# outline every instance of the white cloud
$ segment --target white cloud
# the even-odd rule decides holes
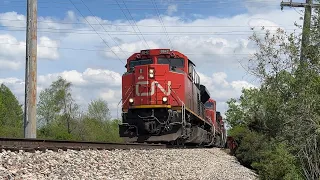
[[[210,76],[205,75],[201,73],[199,73],[201,83],[206,86],[206,87],[210,93],[211,97],[216,100],[220,102],[225,102],[229,99],[232,98],[236,98],[240,96],[242,88],[255,88],[256,86],[246,81],[242,80],[237,80],[229,82],[227,80],[227,74],[223,72],[216,72],[218,73],[214,73]]]
[[[267,12],[271,10],[276,8],[280,9],[280,5],[281,1],[277,0],[243,0],[243,2],[250,13],[260,13]]]
[[[52,81],[54,81],[60,76],[68,81],[72,82],[73,85],[78,87],[85,88],[109,87],[117,87],[119,88],[121,84],[121,75],[118,73],[110,70],[100,69],[95,69],[89,68],[82,72],[82,73],[75,70],[67,71],[66,71],[59,73],[43,75],[39,76],[39,83],[40,83],[46,86],[50,85]]]
[[[23,41],[19,41],[13,36],[9,34],[0,34],[0,69],[15,70],[16,70],[20,69],[22,64],[24,63],[25,57],[26,43]],[[47,37],[40,37],[40,41],[38,45],[38,49],[37,50],[39,59],[49,59],[54,60],[59,58],[59,54],[57,48],[58,47],[56,42]]]
[[[92,83],[93,82],[96,84],[106,84],[111,87],[120,87],[121,83],[121,76],[119,73],[109,70],[97,69],[93,69],[89,68],[83,73],[84,75],[84,79]]]
[[[26,25],[26,17],[23,15],[19,14],[16,12],[7,12],[5,13],[0,13],[0,23],[1,25],[6,26],[12,28],[17,27],[21,27],[18,29],[24,28]]]
[[[39,49],[37,50],[39,58],[43,58],[48,59],[55,60],[59,58],[58,47],[58,43],[56,41],[52,40],[49,38],[45,36],[41,37],[40,36],[40,41],[38,47]]]
[[[123,44],[119,46],[115,46],[111,47],[111,50],[108,48],[107,47],[104,55],[107,57],[116,58],[118,57],[124,59],[128,58],[132,53],[129,52],[138,52],[143,49],[149,49],[145,47],[147,46],[151,48],[150,49],[157,48],[159,48],[159,45],[158,45],[152,41],[136,41],[138,42],[128,43],[123,43]]]
[[[10,29],[25,29],[26,27],[26,16],[13,11],[11,12],[0,13],[0,24],[9,28]],[[72,29],[72,24],[62,23],[62,24],[57,22],[60,21],[61,23],[61,20],[55,20],[54,18],[50,17],[45,17],[39,16],[38,19],[38,28],[39,30],[43,30],[44,28],[53,29]],[[74,12],[68,10],[66,18],[65,17],[64,21],[73,21],[75,20],[74,15],[75,17]]]
[[[171,4],[173,5],[169,5],[167,9],[167,11],[168,15],[172,15],[174,13],[178,11],[178,6],[175,4]]]
[[[110,109],[114,110],[119,109],[117,110],[121,110],[121,104],[119,104],[120,101],[122,97],[121,90],[120,92],[116,90],[108,89],[103,89],[100,94],[100,98],[102,98],[102,99],[107,101]],[[113,112],[114,115],[117,112]]]
[[[100,96],[105,100],[108,101],[112,101],[115,96],[115,91],[111,90],[112,89],[108,89],[105,91],[101,92]]]
[[[204,66],[219,68],[218,72],[210,71],[206,74],[200,74],[201,80],[208,88],[212,97],[218,101],[221,113],[225,108],[225,101],[230,98],[239,96],[243,87],[252,87],[252,84],[239,78],[238,74],[226,74],[225,70],[235,69],[234,66],[239,64],[238,59],[254,52],[255,46],[247,40],[252,33],[249,27],[265,25],[267,29],[274,31],[277,27],[281,27],[288,31],[293,31],[293,22],[301,16],[292,10],[280,11],[280,7],[265,11],[261,8],[255,12],[255,8],[264,6],[269,7],[280,3],[273,0],[267,2],[247,0],[245,2],[251,12],[223,18],[213,16],[205,17],[191,12],[192,20],[176,16],[161,16],[174,48],[174,49],[188,55],[198,67],[204,64]],[[114,111],[121,97],[121,76],[123,64],[107,64],[111,61],[104,61],[102,66],[98,61],[113,59],[117,58],[103,42],[82,17],[77,17],[73,11],[67,11],[65,19],[58,19],[51,17],[39,17],[39,36],[38,58],[66,61],[70,57],[77,59],[77,63],[70,63],[65,66],[59,66],[60,70],[49,70],[53,73],[38,76],[39,90],[49,86],[51,82],[60,75],[73,83],[75,97],[80,104],[87,104],[91,100],[100,97],[108,101]],[[124,61],[134,52],[138,52],[142,49],[153,48],[166,48],[170,47],[167,39],[157,15],[153,14],[153,16],[135,21],[139,28],[130,26],[128,21],[122,19],[114,20],[108,20],[90,16],[86,17],[96,30],[118,56]],[[10,34],[0,34],[0,70],[10,69],[17,70],[24,64],[25,54],[25,41],[20,39],[26,34],[21,32],[21,37]],[[25,26],[25,16],[14,12],[0,13],[0,24],[9,28]],[[23,97],[23,80],[3,78],[0,82],[4,82],[12,87],[14,92]],[[61,55],[58,50],[59,46],[82,49],[90,51],[82,51],[85,57],[71,51],[66,51],[66,56]],[[177,12],[177,6],[168,6],[167,14]],[[61,33],[50,33],[40,32],[48,29]],[[122,68],[120,70],[114,69],[110,70],[109,66]],[[104,30],[99,23],[103,24],[109,35]],[[197,72],[205,72],[201,68],[197,68]],[[83,72],[74,67],[82,68],[86,68]],[[232,81],[228,80],[229,76],[234,76]],[[261,31],[256,27],[254,31]]]
[[[0,59],[0,70],[5,70],[9,69],[13,70],[17,70],[21,67],[22,63],[8,60],[2,59]]]
[[[275,32],[277,28],[281,28],[289,32],[293,32],[296,27],[293,26],[293,20],[298,19],[299,15],[295,12],[289,10],[284,12],[278,10],[274,10],[263,14],[242,14],[227,18],[208,17],[191,20],[184,20],[178,17],[163,16],[163,20],[166,27],[167,34],[165,33],[157,16],[141,20],[136,23],[139,27],[139,32],[135,26],[136,33],[135,34],[131,26],[121,26],[130,23],[121,21],[122,22],[115,21],[111,23],[115,25],[110,29],[118,30],[118,33],[109,33],[113,36],[117,36],[120,41],[120,48],[114,44],[111,49],[122,59],[125,59],[134,52],[139,52],[139,50],[148,48],[148,43],[151,48],[170,48],[170,44],[167,36],[169,36],[174,49],[186,54],[198,65],[204,62],[214,64],[219,63],[222,69],[231,65],[239,65],[238,61],[240,57],[245,57],[254,52],[256,48],[248,41],[248,36],[252,35],[251,27],[254,27],[254,31],[261,35],[266,32],[261,30],[261,26],[265,26],[265,29]],[[110,58],[116,58],[116,56],[106,47],[105,57]],[[143,37],[147,40],[147,44],[145,43]],[[122,25],[117,27],[116,25]]]
[[[13,36],[9,34],[0,34],[0,56],[9,58],[16,59],[22,56],[25,52],[25,42],[19,41]]]
[[[23,104],[24,102],[24,89],[25,85],[24,80],[16,78],[12,77],[14,78],[0,78],[0,84],[4,84],[8,87],[10,88],[10,89],[14,94],[17,98],[19,100],[20,104]]]
[[[22,84],[23,83],[24,85],[24,82],[17,78],[7,78],[3,79],[0,79],[0,84],[4,83],[7,84]]]
[[[194,20],[185,20],[178,16],[163,16],[163,21],[174,49],[187,54],[199,65],[201,61],[206,62],[209,58],[212,63],[220,63],[219,59],[223,58],[223,62],[222,66],[224,67],[240,63],[234,57],[239,54],[245,55],[254,52],[247,39],[252,33],[249,27],[256,26],[267,26],[266,28],[273,31],[278,27],[282,27],[288,31],[292,31],[293,22],[287,19],[298,19],[299,15],[295,12],[288,10],[282,13],[280,9],[266,12],[263,15],[260,11],[254,14],[242,14],[227,18],[209,17],[199,17]],[[107,43],[111,47],[112,51],[108,48],[105,48],[105,52],[100,52],[105,58],[122,59],[126,59],[132,52],[136,52],[142,49],[163,47],[164,48],[170,47],[168,42],[167,35],[164,31],[159,20],[158,16],[142,19],[136,22],[139,28],[130,26],[128,21],[120,19],[112,21],[103,19],[99,17],[88,16],[84,18],[78,17],[83,24],[59,23],[57,22],[73,22],[77,19],[73,11],[68,11],[65,18],[61,20],[50,17],[39,17],[39,29],[55,29],[63,32],[60,38],[63,45],[76,48],[100,49],[96,47],[106,46],[87,23],[88,20],[94,28]],[[47,59],[58,59],[59,55],[56,48],[51,48],[39,47],[41,50],[39,54]],[[45,46],[54,47],[58,46],[57,42],[48,38],[54,34],[47,33],[51,35],[40,38],[40,45]],[[25,20],[25,17],[15,12],[0,13],[0,18],[5,17],[8,19]],[[254,1],[248,0],[243,3],[249,6],[263,6],[264,1]],[[167,8],[171,11],[177,10],[177,6],[172,4]],[[0,21],[1,25],[10,26],[10,21]],[[275,0],[266,3],[270,6],[275,4]],[[77,30],[80,34],[74,33]],[[260,32],[258,28],[254,30]],[[116,52],[117,56],[112,53]],[[103,29],[100,24],[103,24]]]
[[[231,85],[235,90],[239,91],[238,92],[242,90],[242,88],[256,88],[256,86],[252,85],[254,84],[249,83],[246,81],[234,81],[230,83],[232,84]]]

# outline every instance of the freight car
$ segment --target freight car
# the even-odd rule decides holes
[[[234,138],[230,136],[227,136],[227,139],[226,148],[230,149],[230,154],[233,155],[234,155],[236,150],[237,150],[238,145]]]
[[[225,147],[226,142],[226,132],[221,114],[216,109],[216,101],[212,99],[206,87],[200,83],[200,78],[195,69],[195,64],[186,56],[182,53],[168,49],[148,49],[132,54],[127,60],[126,71],[122,76],[122,122],[119,126],[119,134],[126,142],[138,142],[161,143],[177,145],[188,145]]]

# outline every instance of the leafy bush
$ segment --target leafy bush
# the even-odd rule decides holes
[[[4,84],[0,84],[0,136],[5,137],[15,137],[19,138],[23,137],[23,113],[22,108],[17,99],[8,87],[7,88]]]
[[[269,143],[271,148],[269,149],[264,150],[261,154],[261,156],[260,161],[257,161],[252,164],[253,168],[257,169],[261,179],[264,180],[276,179],[287,180],[292,180],[292,179],[296,180],[303,179],[303,177],[301,169],[300,169],[295,157],[290,153],[288,149],[291,149],[284,143],[280,143],[272,142],[274,143]]]
[[[268,147],[267,141],[265,136],[263,135],[250,130],[248,128],[241,126],[237,126],[233,128],[232,128],[229,133],[234,138],[238,145],[238,146],[235,152],[235,156],[237,157],[241,164],[242,164],[247,167],[252,168],[252,163],[260,161],[261,157],[261,154],[264,149]]]

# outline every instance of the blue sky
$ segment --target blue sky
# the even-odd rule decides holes
[[[114,117],[116,116],[117,105],[121,96],[121,76],[125,69],[123,63],[130,54],[141,49],[154,48],[168,48],[171,44],[174,49],[186,54],[195,62],[202,81],[209,89],[212,97],[218,101],[220,111],[224,112],[227,108],[225,102],[230,98],[239,96],[242,87],[248,87],[259,86],[256,78],[249,75],[243,67],[247,66],[249,55],[256,50],[252,43],[247,40],[252,33],[250,28],[255,27],[258,32],[258,27],[263,25],[273,31],[280,26],[290,33],[294,30],[293,21],[301,23],[299,9],[286,8],[281,12],[279,0],[231,0],[227,1],[213,0],[129,0],[125,1],[99,0],[73,0],[74,5],[68,0],[38,0],[38,88],[39,92],[50,84],[59,74],[74,84],[73,90],[76,101],[85,108],[86,104],[95,98],[102,98],[108,101]],[[0,2],[0,81],[11,87],[19,99],[23,101],[23,91],[25,48],[25,31],[26,0],[5,0]],[[131,24],[131,18],[133,18],[136,24]],[[161,21],[165,24],[163,28]],[[116,57],[112,52],[116,52]]]
[[[242,13],[246,13],[247,9],[245,6],[245,2],[243,1],[230,0],[229,2],[221,1],[215,1],[211,0],[207,1],[183,0],[179,1],[151,1],[147,0],[139,1],[138,0],[118,1],[118,2],[110,0],[93,0],[85,2],[88,7],[94,11],[95,15],[105,19],[115,20],[120,18],[121,19],[126,19],[119,7],[119,5],[123,8],[128,7],[130,11],[134,18],[139,19],[145,18],[146,16],[151,15],[155,13],[154,5],[153,2],[156,2],[156,6],[158,7],[160,13],[167,11],[168,6],[174,4],[178,6],[180,10],[174,14],[178,15],[183,15],[189,18],[192,18],[192,14],[198,14],[204,16],[208,16],[213,15],[221,17],[228,17]],[[39,15],[46,16],[54,16],[62,18],[61,11],[75,10],[74,6],[68,1],[64,1],[54,0],[52,1],[38,1]],[[1,10],[6,11],[9,9],[17,12],[20,14],[25,14],[26,1],[20,0],[15,0],[11,1],[10,0],[6,1],[1,1]],[[82,3],[81,0],[73,0],[72,2],[82,11],[84,15],[89,15],[90,13]]]

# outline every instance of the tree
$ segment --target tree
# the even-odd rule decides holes
[[[23,112],[22,107],[10,89],[3,84],[1,84],[0,87],[0,136],[5,137],[23,137]]]
[[[58,134],[51,134],[54,132],[59,132],[66,135],[64,135],[58,138],[62,138],[68,136],[70,136],[72,131],[76,128],[76,123],[77,125],[76,119],[79,114],[78,112],[79,106],[75,102],[72,96],[71,91],[72,84],[61,77],[57,77],[59,78],[51,84],[50,87],[41,92],[39,97],[38,110],[38,114],[40,122],[43,121],[45,122],[45,127],[42,128],[40,132],[45,136],[54,136]],[[52,128],[56,128],[56,131],[52,129]]]
[[[105,121],[110,119],[110,111],[108,107],[108,103],[105,101],[101,99],[99,99],[91,102],[88,107],[88,116],[91,118],[102,121]]]
[[[319,31],[315,31],[311,36],[311,43],[306,49],[306,61],[300,61],[299,57],[300,41],[300,37],[293,33],[289,35],[279,28],[276,33],[272,34],[268,30],[263,38],[255,34],[249,38],[258,47],[258,51],[250,58],[248,70],[262,81],[259,89],[251,90],[243,90],[241,97],[238,99],[232,99],[228,102],[229,108],[226,114],[228,123],[232,125],[230,133],[234,135],[239,145],[236,156],[243,162],[258,170],[261,174],[263,179],[289,179],[293,177],[302,178],[298,176],[302,172],[306,179],[320,179],[320,154],[319,150],[320,146],[319,139],[320,141],[320,83],[319,46],[314,45],[318,42]],[[282,168],[274,165],[280,162],[283,164]],[[262,144],[266,142],[268,146]]]
[[[110,112],[108,107],[108,103],[106,101],[99,99],[92,101],[88,106],[88,111],[86,115],[84,115],[80,122],[78,130],[78,135],[77,135],[81,140],[92,141],[118,142],[122,142],[123,141],[119,136],[119,130],[118,128],[119,120],[113,119],[115,120],[111,120]]]
[[[41,92],[40,93],[39,98],[38,109],[37,109],[39,120],[40,126],[45,125],[47,125],[48,126],[54,119],[56,115],[57,112],[58,114],[58,108],[56,107],[54,95],[52,89],[48,89],[48,88]]]

